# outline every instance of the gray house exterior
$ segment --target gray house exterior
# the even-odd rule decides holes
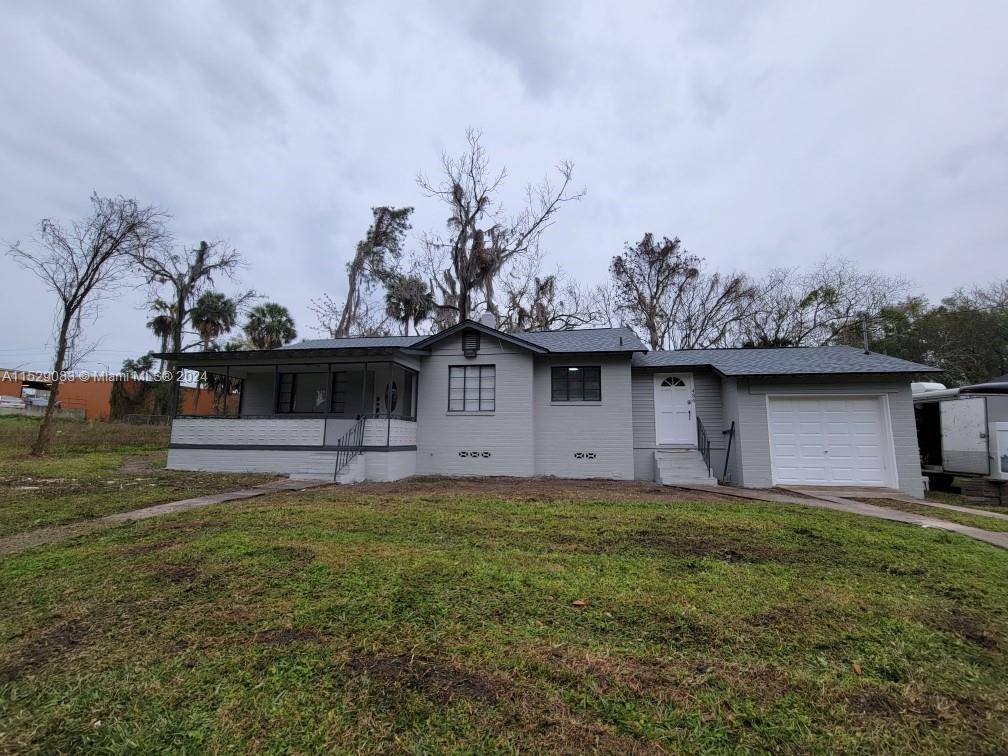
[[[350,482],[399,479],[413,475],[544,476],[658,481],[669,485],[723,482],[752,488],[794,484],[891,487],[921,496],[922,484],[910,389],[910,376],[932,370],[924,366],[847,347],[649,351],[628,327],[507,334],[481,322],[467,321],[432,336],[329,339],[299,342],[276,350],[169,355],[179,367],[222,375],[241,388],[237,417],[174,417],[167,465],[174,469],[272,472]]]

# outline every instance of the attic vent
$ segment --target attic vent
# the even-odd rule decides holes
[[[462,344],[463,352],[466,357],[476,357],[480,347],[480,334],[478,331],[470,330],[464,332],[462,338]]]

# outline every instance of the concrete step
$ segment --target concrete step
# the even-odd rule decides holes
[[[689,448],[669,450],[657,450],[654,455],[656,466],[657,479],[664,485],[717,485],[717,479],[712,473],[708,473],[707,466],[698,450]]]

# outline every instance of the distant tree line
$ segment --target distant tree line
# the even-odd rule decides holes
[[[809,268],[776,268],[761,276],[715,270],[702,256],[689,252],[681,240],[647,233],[611,257],[606,284],[586,288],[559,268],[549,271],[542,240],[566,204],[584,197],[584,190],[573,190],[573,164],[561,161],[554,177],[526,186],[523,204],[513,213],[506,212],[499,196],[508,171],[492,168],[478,131],[468,130],[463,154],[442,156],[439,179],[418,176],[420,192],[446,207],[445,230],[421,232],[408,251],[412,207],[375,206],[372,223],[348,264],[347,296],[341,300],[325,294],[311,302],[321,329],[334,337],[436,331],[484,311],[493,312],[502,330],[521,331],[624,325],[634,328],[651,349],[796,347],[832,344],[869,345],[870,349],[941,367],[950,385],[981,381],[1008,372],[1008,281],[954,294],[935,306],[915,295],[906,279],[862,269],[849,260],[824,258]]]

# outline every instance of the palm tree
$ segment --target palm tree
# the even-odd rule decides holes
[[[168,344],[174,331],[176,319],[171,305],[161,299],[155,299],[151,304],[151,309],[153,316],[146,325],[160,341],[160,351],[163,353],[168,351]],[[158,372],[164,372],[165,360],[161,359]]]
[[[403,276],[395,275],[387,282],[386,297],[386,314],[403,325],[403,335],[409,336],[409,323],[413,322],[415,328],[424,320],[428,318],[435,306],[432,292],[426,282],[418,276],[414,275]]]
[[[221,293],[212,291],[207,291],[200,296],[190,312],[191,325],[198,334],[203,345],[204,351],[208,350],[211,342],[227,333],[235,326],[237,319],[237,308],[234,301]]]
[[[273,349],[290,342],[297,336],[292,317],[286,307],[274,302],[269,302],[252,308],[249,312],[243,330],[250,344],[257,349]]]

